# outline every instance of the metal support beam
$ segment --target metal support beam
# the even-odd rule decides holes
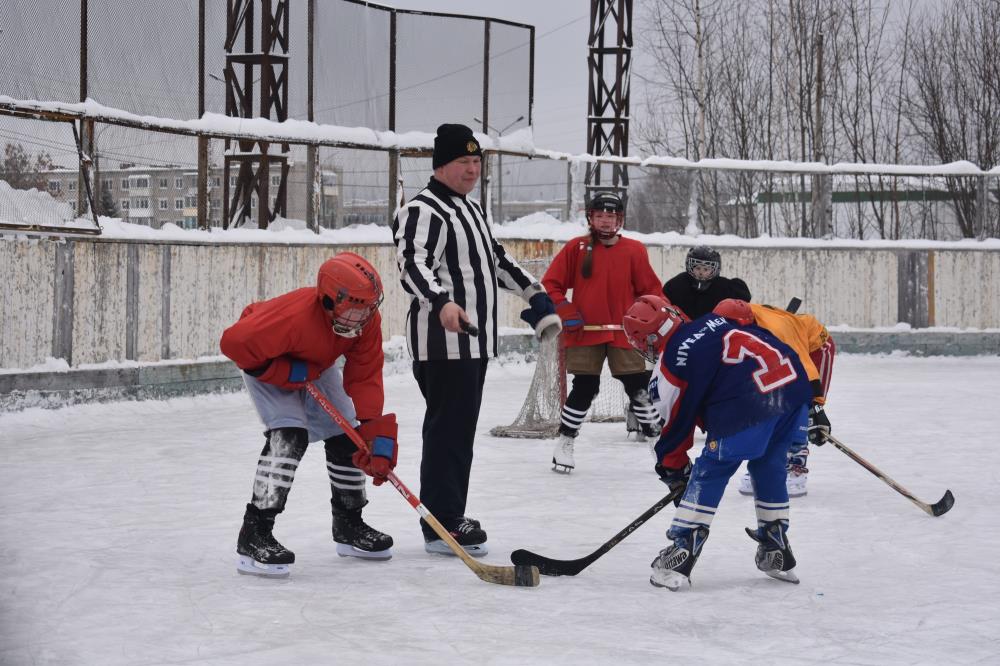
[[[629,137],[630,77],[632,34],[632,0],[591,0],[591,27],[588,41],[589,47],[588,67],[589,71],[587,153],[597,156],[611,155],[621,157],[628,156]],[[613,188],[626,197],[628,185],[627,166],[619,164],[603,165],[611,170],[611,183],[602,183],[602,165],[598,162],[588,165],[585,182],[588,202],[592,190]]]
[[[226,115],[243,118],[260,117],[281,122],[287,120],[288,92],[289,0],[228,0],[227,8],[226,67]],[[227,140],[224,164],[224,228],[243,225],[251,219],[253,196],[257,203],[257,226],[264,229],[277,217],[286,215],[287,184],[289,144],[283,142],[279,153],[270,152],[271,142],[263,140],[241,139],[236,141]],[[260,2],[259,51],[254,48],[255,4]],[[279,166],[277,188],[272,207],[271,192],[271,166]],[[244,53],[232,53],[241,33],[243,37]],[[233,190],[230,197],[230,170],[237,167]],[[255,83],[260,83],[259,95],[255,95]],[[253,112],[255,98],[258,104],[256,117]],[[281,55],[274,52],[276,48],[281,48]]]

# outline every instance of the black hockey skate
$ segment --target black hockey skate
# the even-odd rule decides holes
[[[333,539],[337,544],[337,554],[342,557],[356,557],[364,559],[385,560],[391,559],[392,555],[391,548],[394,544],[392,537],[373,528],[365,523],[361,515],[361,509],[343,510],[335,507],[333,513],[333,524],[332,531]]]
[[[252,504],[248,504],[237,543],[238,563],[238,572],[242,574],[278,578],[288,577],[290,573],[290,566],[295,560],[295,555],[273,537],[274,516],[258,509]]]
[[[467,553],[474,557],[481,557],[488,554],[487,539],[487,533],[483,530],[479,521],[463,516],[450,524],[444,524],[450,534]],[[430,528],[421,521],[425,531],[425,552],[435,554],[455,555],[450,547],[432,531],[428,534]]]
[[[796,563],[786,536],[787,527],[778,521],[772,521],[759,526],[756,532],[746,527],[747,534],[758,543],[755,559],[758,569],[775,579],[796,584],[800,582],[793,570]]]
[[[704,527],[697,527],[686,536],[675,538],[673,544],[661,551],[651,564],[653,571],[650,578],[650,582],[653,586],[666,588],[672,591],[676,591],[689,588],[691,584],[690,575],[709,533],[708,529]]]

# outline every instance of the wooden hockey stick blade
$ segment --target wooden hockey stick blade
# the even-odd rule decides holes
[[[801,299],[797,297],[793,297],[789,302],[786,307],[786,311],[793,314],[797,312],[802,303]]]
[[[538,568],[530,566],[498,566],[481,563],[473,559],[419,500],[391,470],[386,478],[400,494],[421,516],[458,557],[483,581],[504,585],[528,587],[538,586],[540,581]],[[366,442],[312,382],[305,382],[305,389],[360,450],[371,453]]]
[[[574,576],[605,554],[666,506],[674,501],[683,494],[684,489],[680,487],[662,498],[627,526],[589,555],[575,560],[560,560],[543,556],[524,549],[519,549],[512,552],[510,558],[515,565],[528,566],[536,566],[541,574],[552,576]]]
[[[906,489],[889,477],[876,467],[831,435],[826,433],[825,437],[827,441],[831,442],[834,446],[892,488],[930,515],[936,517],[942,515],[950,510],[954,504],[954,497],[950,490],[946,490],[944,496],[936,503],[932,505],[919,500]]]
[[[599,324],[597,325],[584,325],[583,328],[584,331],[623,331],[623,325],[607,324]]]

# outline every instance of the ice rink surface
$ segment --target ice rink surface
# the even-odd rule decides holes
[[[936,502],[949,487],[957,499],[952,512],[932,519],[829,444],[812,452],[808,497],[793,500],[790,538],[802,583],[795,586],[769,579],[754,568],[754,544],[742,531],[755,523],[752,500],[740,496],[731,480],[688,592],[674,593],[649,585],[649,563],[664,544],[671,506],[575,578],[543,577],[538,589],[510,588],[483,583],[456,558],[425,555],[415,513],[389,485],[370,489],[366,520],[395,537],[394,559],[383,563],[336,557],[330,534],[329,495],[322,445],[309,449],[274,534],[298,556],[290,580],[279,581],[236,575],[234,546],[263,438],[246,394],[84,406],[0,415],[0,664],[28,664],[541,664],[996,664],[1000,648],[1000,463],[997,399],[1000,394],[1000,358],[921,358],[842,355],[837,359],[828,409],[837,436],[924,501]],[[489,531],[490,563],[507,564],[510,551],[521,547],[562,559],[587,555],[665,494],[646,444],[625,441],[621,424],[587,424],[577,442],[577,470],[567,477],[550,471],[551,441],[494,439],[487,430],[514,417],[524,396],[532,367],[491,365],[474,464],[468,512]],[[387,377],[388,408],[400,414],[401,455],[397,474],[418,491],[419,433],[424,406],[411,376]]]

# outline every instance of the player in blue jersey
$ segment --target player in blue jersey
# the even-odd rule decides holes
[[[806,441],[807,407],[814,393],[796,353],[768,331],[755,325],[738,326],[717,314],[709,314],[690,322],[666,300],[656,296],[641,296],[627,312],[622,323],[630,343],[656,366],[649,387],[649,397],[666,423],[655,447],[658,462],[684,443],[697,423],[707,432],[705,446],[693,465],[678,469],[656,466],[662,480],[673,488],[687,484],[667,535],[674,542],[662,551],[652,563],[651,584],[673,590],[690,587],[690,573],[700,554],[728,480],[746,460],[754,483],[757,530],[746,530],[757,543],[756,562],[758,569],[775,578],[795,583],[799,582],[793,571],[795,561],[786,537],[789,523],[789,504],[786,486],[786,459],[790,444]]]

